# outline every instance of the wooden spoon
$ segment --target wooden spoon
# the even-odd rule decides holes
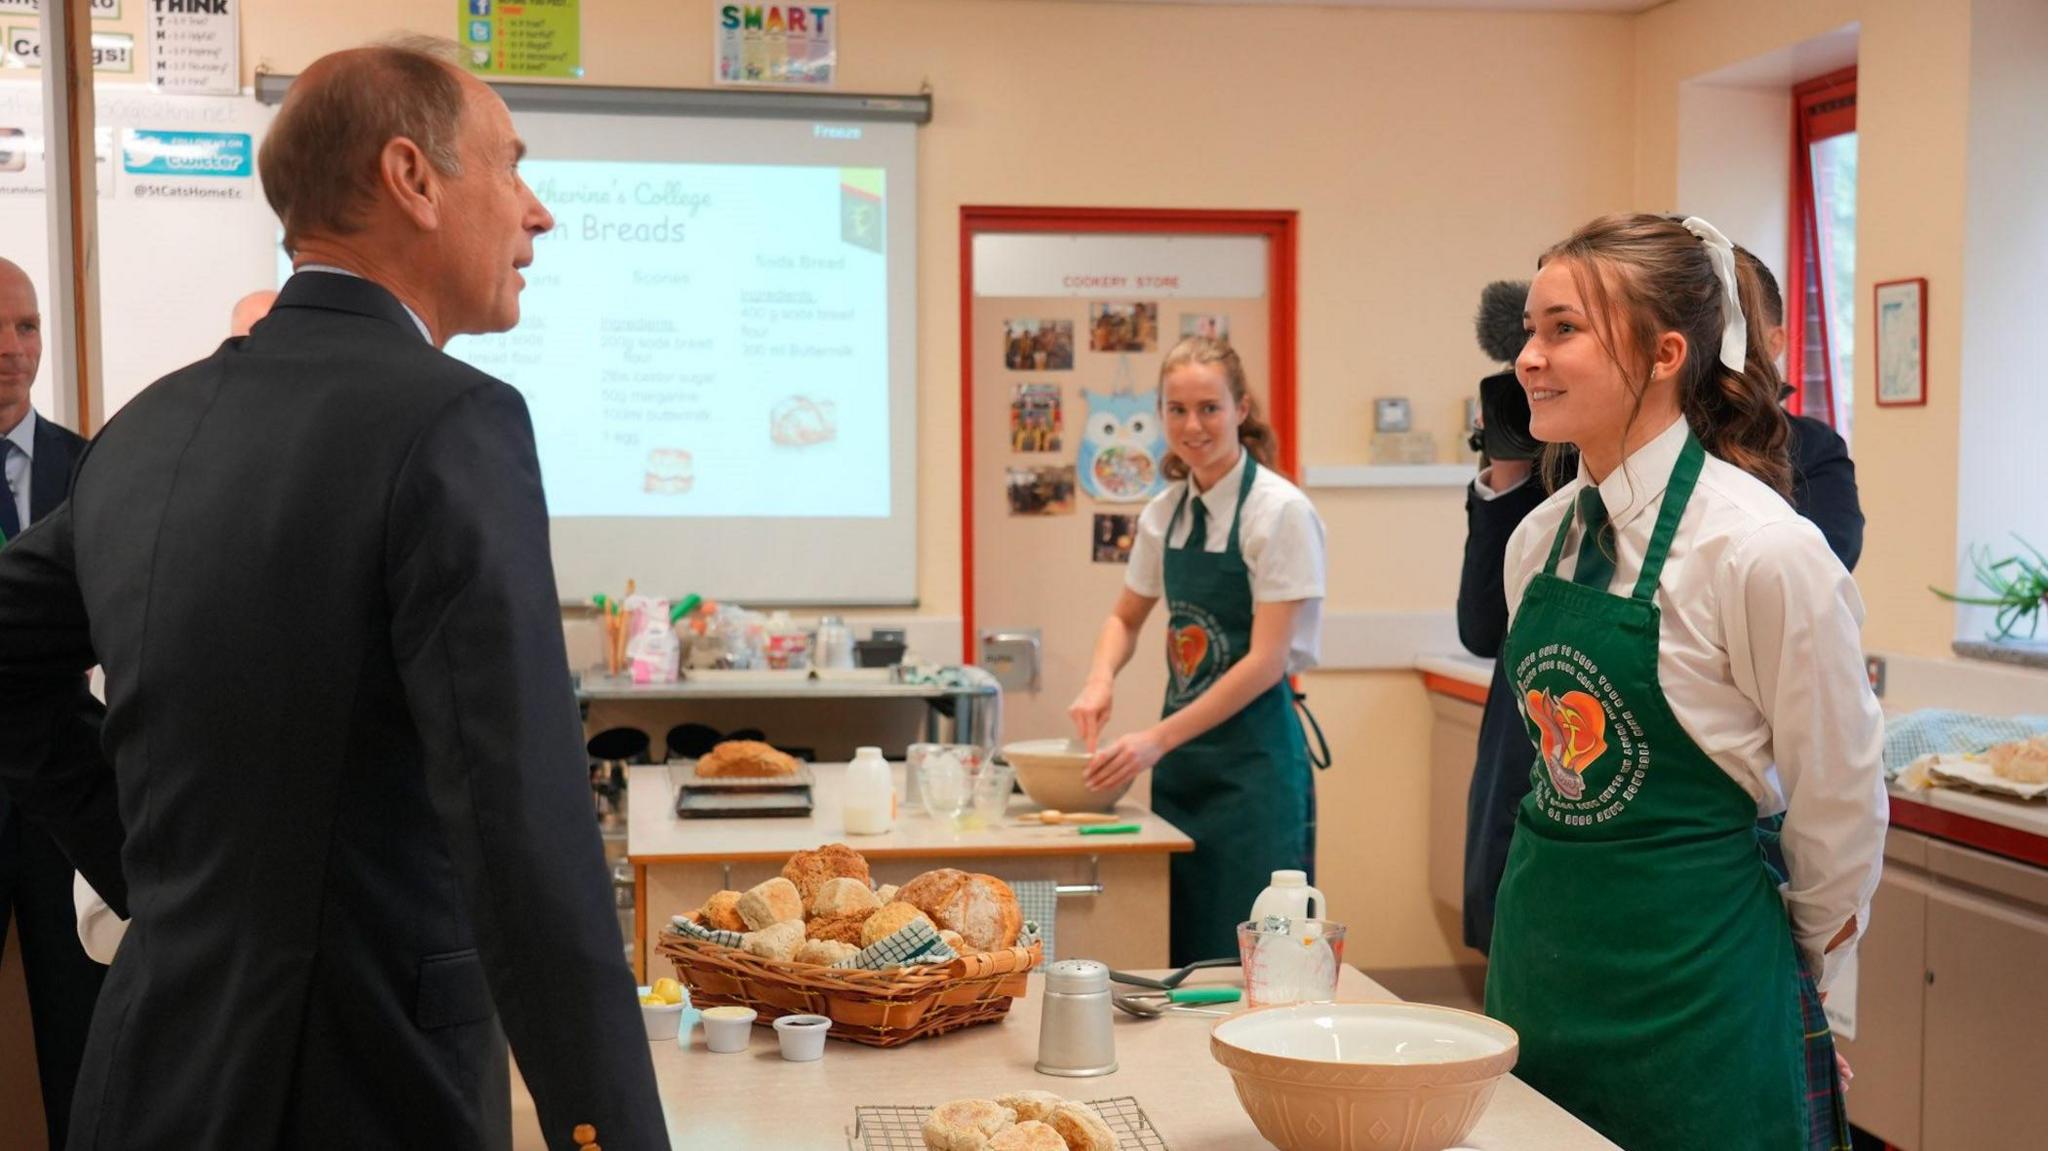
[[[1047,809],[1033,815],[1022,816],[1022,822],[1051,825],[1066,824],[1090,824],[1115,822],[1122,817],[1107,813],[1065,813],[1052,809]]]

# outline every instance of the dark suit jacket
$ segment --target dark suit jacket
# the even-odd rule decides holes
[[[1509,624],[1503,582],[1504,551],[1515,528],[1548,495],[1534,476],[1520,488],[1487,501],[1468,488],[1468,534],[1456,614],[1462,644],[1475,655],[1495,659],[1495,669],[1482,714],[1475,769],[1468,796],[1462,917],[1465,944],[1489,952],[1496,894],[1502,878],[1518,806],[1529,790],[1534,749],[1498,656]],[[1794,467],[1793,503],[1798,512],[1816,524],[1845,568],[1853,570],[1860,555],[1864,522],[1846,443],[1831,427],[1809,416],[1789,417],[1791,439],[1787,449]]]
[[[547,521],[530,423],[518,392],[430,347],[393,295],[362,279],[309,272],[295,277],[255,333],[152,385],[113,418],[86,455],[70,502],[0,553],[0,775],[131,924],[100,999],[74,1108],[73,1148],[478,1146],[496,1006],[552,1147],[571,1148],[573,1126],[589,1122],[607,1149],[668,1146],[593,817],[549,554]],[[105,664],[110,694],[102,760],[66,709],[61,689],[95,661]]]
[[[68,498],[73,470],[85,449],[86,441],[76,433],[37,414],[30,477],[30,524],[46,517]],[[13,805],[4,788],[0,788],[0,830],[0,871],[11,869],[14,846]],[[4,917],[0,917],[0,931],[5,931]]]

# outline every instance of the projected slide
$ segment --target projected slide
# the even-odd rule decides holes
[[[522,323],[511,333],[451,341],[449,352],[519,387],[531,407],[551,517],[887,517],[891,511],[888,333],[883,171],[878,168],[528,160],[521,171],[558,223],[538,244],[522,298]]]

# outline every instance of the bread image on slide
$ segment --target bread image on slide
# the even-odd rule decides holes
[[[777,445],[797,447],[811,446],[837,439],[836,407],[831,401],[821,401],[802,396],[789,396],[776,403],[770,413],[770,439]]]
[[[682,449],[654,448],[649,451],[645,467],[643,486],[645,492],[652,494],[683,494],[689,492],[694,485],[693,457],[691,452]]]

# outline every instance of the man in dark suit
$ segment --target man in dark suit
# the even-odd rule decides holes
[[[0,790],[0,949],[11,920],[19,934],[48,1139],[53,1149],[64,1146],[73,1091],[104,970],[85,955],[73,926],[72,866],[38,822],[23,819]],[[78,434],[36,415],[29,398],[41,357],[41,320],[35,288],[26,273],[10,261],[0,258],[0,462],[5,464],[5,492],[0,494],[0,549],[68,497],[72,470],[85,445]],[[74,689],[84,691],[83,677],[74,680]]]
[[[473,1148],[491,1140],[505,1089],[498,1020],[530,1088],[550,1148],[669,1146],[590,804],[532,430],[519,393],[439,351],[450,336],[511,329],[534,242],[554,221],[517,174],[522,147],[503,102],[430,49],[380,46],[323,57],[294,82],[262,145],[261,176],[297,271],[254,333],[148,387],[106,425],[78,469],[71,500],[0,554],[0,777],[130,926],[103,989],[73,1107],[72,1148]],[[104,760],[64,689],[95,660],[107,668]]]

